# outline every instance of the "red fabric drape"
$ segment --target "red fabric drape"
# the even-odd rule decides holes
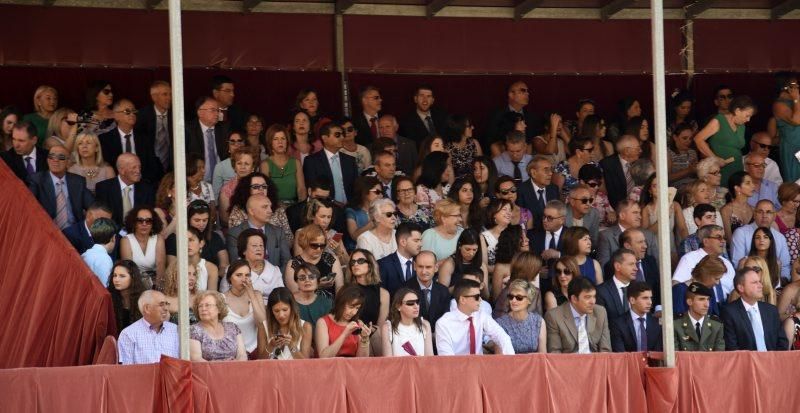
[[[21,181],[17,179],[4,162],[0,162],[0,239],[2,243],[0,250],[0,331],[0,368],[47,366],[64,366],[90,364],[106,336],[116,332],[110,296],[105,288],[85,265],[80,257]]]

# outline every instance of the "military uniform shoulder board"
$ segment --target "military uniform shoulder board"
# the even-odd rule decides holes
[[[710,314],[708,315],[709,319],[719,322],[721,322],[721,319],[716,315]]]

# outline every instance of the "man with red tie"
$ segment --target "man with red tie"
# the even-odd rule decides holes
[[[494,321],[490,315],[484,315],[479,311],[481,299],[480,290],[480,284],[473,280],[463,279],[456,284],[454,291],[454,296],[457,302],[457,309],[444,314],[436,323],[435,335],[438,355],[460,355],[483,354],[482,337],[487,336],[496,344],[502,354],[515,354],[511,340],[508,334]]]
[[[369,148],[375,140],[379,137],[378,120],[381,114],[382,102],[380,91],[376,86],[368,85],[363,88],[360,92],[360,97],[362,108],[362,113],[354,115],[353,119],[353,123],[358,132],[356,136],[356,143]]]

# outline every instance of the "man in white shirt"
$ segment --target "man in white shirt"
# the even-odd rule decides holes
[[[502,354],[515,354],[510,337],[491,317],[483,314],[479,311],[481,302],[480,285],[477,281],[463,279],[455,286],[454,295],[458,303],[457,310],[448,312],[436,322],[436,344],[439,355],[468,355],[473,354],[480,355],[484,353],[481,343],[481,339],[485,334],[497,345]]]
[[[720,282],[723,292],[723,297],[715,297],[718,303],[722,303],[726,302],[726,298],[733,289],[733,278],[735,274],[735,270],[731,262],[722,256],[725,249],[724,231],[721,226],[713,225],[707,225],[700,228],[697,233],[701,248],[686,254],[680,260],[673,274],[673,285],[679,283],[685,282],[691,279],[691,272],[701,259],[707,255],[718,256],[723,262],[727,270]],[[719,295],[719,291],[715,291],[715,295]]]
[[[614,272],[613,276],[605,281],[597,287],[597,303],[605,308],[608,314],[608,319],[613,320],[621,316],[630,310],[627,298],[627,288],[632,281],[636,280],[638,267],[636,253],[626,248],[621,248],[612,255],[613,267]]]

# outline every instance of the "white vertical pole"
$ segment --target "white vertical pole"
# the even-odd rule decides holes
[[[181,0],[169,0],[170,57],[171,65],[172,105],[173,131],[172,129],[175,189],[176,215],[177,225],[176,232],[179,295],[179,319],[180,357],[185,360],[189,360],[189,320],[188,313],[189,305],[188,276],[187,211],[184,206],[186,197],[185,133],[184,120],[184,101],[182,47]]]
[[[342,92],[342,113],[346,116],[350,116],[351,114],[349,94],[349,90],[346,73],[345,62],[344,48],[343,17],[342,13],[336,13],[334,17],[335,19],[334,35],[335,47],[335,57],[336,69],[340,75],[340,85]]]
[[[659,204],[658,231],[658,241],[660,254],[659,261],[661,278],[660,282],[661,292],[662,320],[665,361],[667,367],[675,367],[674,337],[672,316],[671,271],[670,244],[669,212],[671,207],[668,197],[666,114],[665,107],[666,103],[664,57],[663,5],[662,0],[651,0],[651,26],[652,48],[655,138],[656,148],[656,165],[657,187]]]

